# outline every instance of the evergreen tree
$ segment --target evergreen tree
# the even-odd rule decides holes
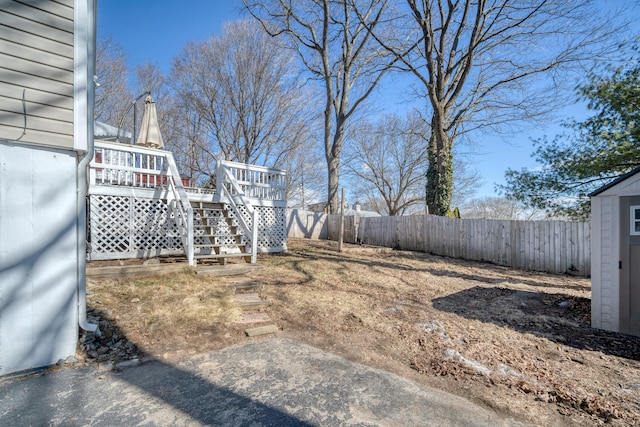
[[[636,53],[634,60],[629,64],[609,72],[606,76],[591,75],[588,84],[578,87],[579,94],[588,101],[588,108],[596,113],[583,122],[570,122],[563,125],[569,130],[549,141],[545,138],[534,141],[536,148],[534,156],[543,167],[538,170],[507,170],[506,175],[507,184],[499,187],[508,198],[520,201],[531,207],[547,210],[551,215],[567,216],[573,219],[588,219],[591,211],[588,194],[640,165],[640,58]]]

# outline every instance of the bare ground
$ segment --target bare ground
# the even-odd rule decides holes
[[[640,338],[590,329],[590,279],[520,271],[488,264],[449,259],[426,254],[347,245],[347,251],[338,253],[334,242],[291,240],[287,253],[261,256],[258,262],[266,267],[252,274],[252,279],[264,284],[259,294],[271,304],[263,309],[280,329],[279,335],[292,338],[367,365],[387,370],[415,381],[459,395],[512,417],[538,425],[640,425]],[[201,277],[186,269],[179,274],[143,279],[89,281],[90,315],[100,321],[104,337],[82,345],[88,361],[127,359],[146,355],[170,360],[260,338],[245,337],[241,310],[234,302],[234,289],[228,286],[234,279]]]

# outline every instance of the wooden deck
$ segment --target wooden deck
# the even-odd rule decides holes
[[[258,252],[276,252],[286,249],[286,175],[284,171],[226,161],[217,162],[215,188],[184,187],[187,180],[181,178],[172,155],[169,151],[116,143],[96,142],[96,154],[89,167],[89,207],[88,260],[99,260],[153,257],[184,254],[193,267],[197,259],[216,258],[224,265],[227,258],[241,257],[254,264]]]

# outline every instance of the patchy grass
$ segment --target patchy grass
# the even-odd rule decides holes
[[[640,417],[640,338],[590,329],[590,283],[588,279],[519,271],[493,265],[449,259],[426,254],[349,246],[340,254],[333,243],[291,240],[288,253],[261,256],[259,261],[265,268],[251,274],[264,284],[260,296],[272,304],[264,310],[281,329],[281,334],[340,355],[470,399],[508,415],[539,425],[639,425]],[[224,280],[184,273],[150,279],[93,282],[89,287],[93,294],[89,302],[116,323],[129,339],[148,353],[168,358],[179,357],[185,352],[202,352],[253,339],[244,336],[244,327],[238,324],[239,313]]]
[[[105,314],[107,318],[114,321],[122,332],[143,351],[156,355],[159,350],[174,352],[201,348],[196,341],[226,333],[227,325],[232,325],[239,320],[240,311],[233,302],[233,292],[220,279],[197,276],[191,269],[186,269],[179,273],[148,278],[108,280],[92,280],[89,285],[92,294],[88,299],[89,305]]]

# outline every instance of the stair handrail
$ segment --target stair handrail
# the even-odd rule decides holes
[[[195,266],[194,245],[194,233],[193,210],[186,191],[182,183],[178,169],[172,154],[167,151],[165,157],[167,161],[168,171],[168,187],[174,199],[170,206],[174,210],[174,214],[184,249],[187,256],[188,265]]]
[[[251,263],[257,263],[257,248],[258,226],[257,211],[236,181],[229,168],[226,166],[225,161],[218,161],[217,172],[217,190],[227,198],[243,231],[251,236]],[[252,219],[252,224],[250,228],[244,217],[239,210],[238,205],[233,197],[238,197],[246,208]],[[232,194],[228,187],[224,184],[230,184],[236,194]]]

